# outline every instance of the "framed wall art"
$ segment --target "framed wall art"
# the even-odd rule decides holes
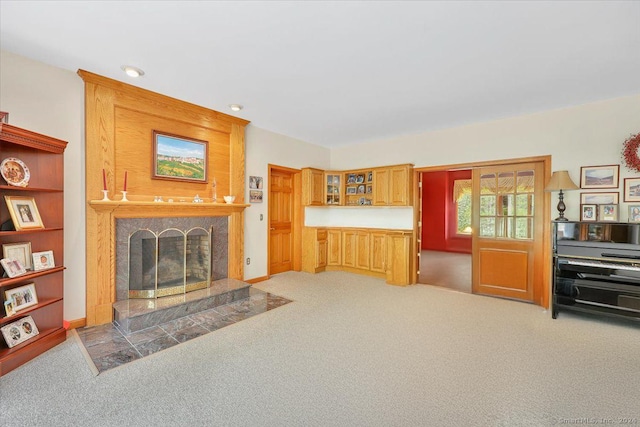
[[[44,228],[42,220],[38,211],[34,197],[12,196],[4,196],[8,209],[10,215],[15,228],[17,231],[30,229],[39,229]]]
[[[250,176],[249,179],[249,188],[251,189],[258,190],[262,190],[263,188],[263,178],[258,176]]]
[[[22,263],[26,270],[30,270],[32,267],[31,256],[32,252],[31,247],[31,242],[22,242],[18,243],[10,243],[2,245],[3,254],[3,258],[15,259]]]
[[[619,192],[584,192],[579,195],[581,195],[581,204],[598,204],[596,205],[605,204],[619,204]]]
[[[619,184],[619,165],[608,165],[604,166],[591,166],[581,167],[581,172],[580,187],[584,189],[601,189],[618,188]]]
[[[598,206],[594,204],[585,204],[581,205],[581,221],[596,221],[597,219],[597,210]]]
[[[628,208],[628,221],[634,223],[640,223],[640,205],[629,205]]]
[[[262,203],[263,199],[263,192],[260,190],[250,190],[250,203]]]
[[[640,178],[624,178],[624,202],[640,202]]]
[[[12,302],[13,308],[16,312],[34,305],[38,304],[38,301],[34,282],[26,285],[5,291],[5,300]]]
[[[208,142],[161,132],[153,130],[153,152],[152,179],[160,179],[203,183],[207,182],[208,156]]]
[[[614,221],[612,222],[618,221],[619,213],[617,204],[604,204],[599,206],[599,221],[609,221],[607,222]]]
[[[25,341],[38,335],[39,332],[32,317],[28,316],[4,326],[0,329],[8,347],[11,348]]]

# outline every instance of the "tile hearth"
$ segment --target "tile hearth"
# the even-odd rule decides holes
[[[249,297],[244,299],[195,313],[135,332],[128,333],[119,328],[116,323],[78,329],[76,331],[89,356],[99,373],[103,372],[211,332],[289,303],[291,300],[249,287]]]

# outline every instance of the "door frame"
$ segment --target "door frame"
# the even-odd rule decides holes
[[[543,214],[541,219],[536,218],[535,227],[543,227],[543,241],[541,251],[536,252],[534,257],[541,260],[543,270],[542,275],[543,279],[538,286],[534,286],[533,293],[533,303],[547,309],[550,305],[551,259],[551,198],[550,193],[544,191],[543,204]],[[420,176],[423,172],[447,171],[457,169],[474,169],[480,167],[490,167],[524,163],[543,162],[543,174],[545,185],[551,177],[551,155],[541,156],[485,161],[423,167],[414,167],[414,186],[417,187]],[[420,229],[420,201],[418,191],[414,191],[414,242],[420,241],[421,237],[418,233]],[[411,257],[413,261],[412,272],[414,283],[418,283],[419,255],[420,248],[415,244],[414,247],[418,252]]]
[[[301,171],[302,170],[268,163],[268,173],[265,188],[270,196],[270,190],[272,171],[277,170],[285,171],[291,173],[293,177],[293,190],[292,221],[292,270],[297,271],[301,271],[302,265],[302,229],[304,221],[304,212],[302,204],[302,188]],[[271,278],[271,232],[270,228],[271,198],[267,196],[267,219],[266,223],[267,231],[267,244],[266,248],[267,256],[267,278]]]

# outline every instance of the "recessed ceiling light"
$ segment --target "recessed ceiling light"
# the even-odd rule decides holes
[[[126,65],[121,67],[124,72],[129,76],[134,78],[145,75],[144,71],[136,67]]]
[[[232,111],[239,111],[243,109],[243,106],[239,104],[230,104],[229,107]]]

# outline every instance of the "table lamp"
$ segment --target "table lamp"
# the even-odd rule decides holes
[[[579,187],[573,182],[569,176],[568,171],[564,170],[560,171],[554,171],[550,180],[545,189],[545,191],[559,191],[559,199],[557,209],[559,213],[559,217],[554,220],[556,221],[568,221],[568,219],[564,217],[564,212],[566,208],[563,199],[563,191],[579,189]]]

